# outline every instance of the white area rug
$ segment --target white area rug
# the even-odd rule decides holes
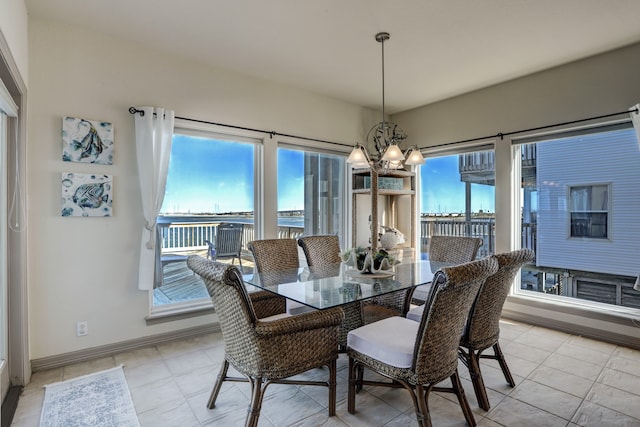
[[[61,382],[45,385],[45,395],[40,422],[40,427],[88,427],[136,427],[140,426],[123,370],[122,365],[114,368]]]

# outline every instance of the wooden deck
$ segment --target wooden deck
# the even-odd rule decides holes
[[[163,271],[163,284],[154,290],[154,306],[167,304],[171,304],[209,297],[207,290],[201,278],[187,267],[186,261],[172,262],[164,266]],[[242,257],[243,273],[249,273],[253,272],[254,265],[253,260],[248,254]],[[225,263],[231,263],[231,259],[220,259],[219,261]],[[239,267],[237,259],[233,259],[235,265]],[[200,255],[205,256],[205,254],[197,253]]]

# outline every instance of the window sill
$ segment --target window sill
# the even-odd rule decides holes
[[[210,299],[202,299],[183,303],[173,304],[169,304],[161,306],[157,306],[153,307],[151,313],[147,316],[145,318],[147,325],[152,325],[189,318],[198,316],[207,315],[215,313],[213,305]]]
[[[508,296],[504,306],[502,314],[503,318],[524,322],[529,324],[558,330],[573,334],[634,348],[640,348],[637,337],[640,330],[640,310],[626,307],[621,307],[582,301],[570,298],[537,294],[529,295],[524,292]]]

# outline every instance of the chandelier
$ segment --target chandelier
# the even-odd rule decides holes
[[[369,145],[374,147],[378,154],[376,161],[372,161],[365,147],[361,144],[357,143],[347,160],[354,168],[373,167],[385,169],[399,169],[406,165],[413,165],[424,164],[425,161],[417,146],[413,146],[403,153],[399,146],[407,137],[403,130],[396,124],[386,120],[385,115],[385,78],[384,55],[384,42],[390,39],[390,35],[386,32],[381,32],[375,35],[375,40],[381,44],[382,50],[382,120],[371,128],[367,135],[367,141]]]

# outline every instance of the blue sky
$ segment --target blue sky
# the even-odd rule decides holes
[[[175,135],[173,144],[164,203],[161,212],[166,213],[214,213],[248,211],[253,211],[254,149],[253,144],[221,141],[189,136]],[[459,179],[457,156],[429,159],[422,167],[421,185],[422,189],[421,200],[422,212],[433,213],[464,212],[465,186]],[[279,149],[278,154],[278,184],[278,210],[301,210],[304,206],[304,160],[302,151]],[[495,211],[494,187],[474,184],[472,188],[472,211]]]

